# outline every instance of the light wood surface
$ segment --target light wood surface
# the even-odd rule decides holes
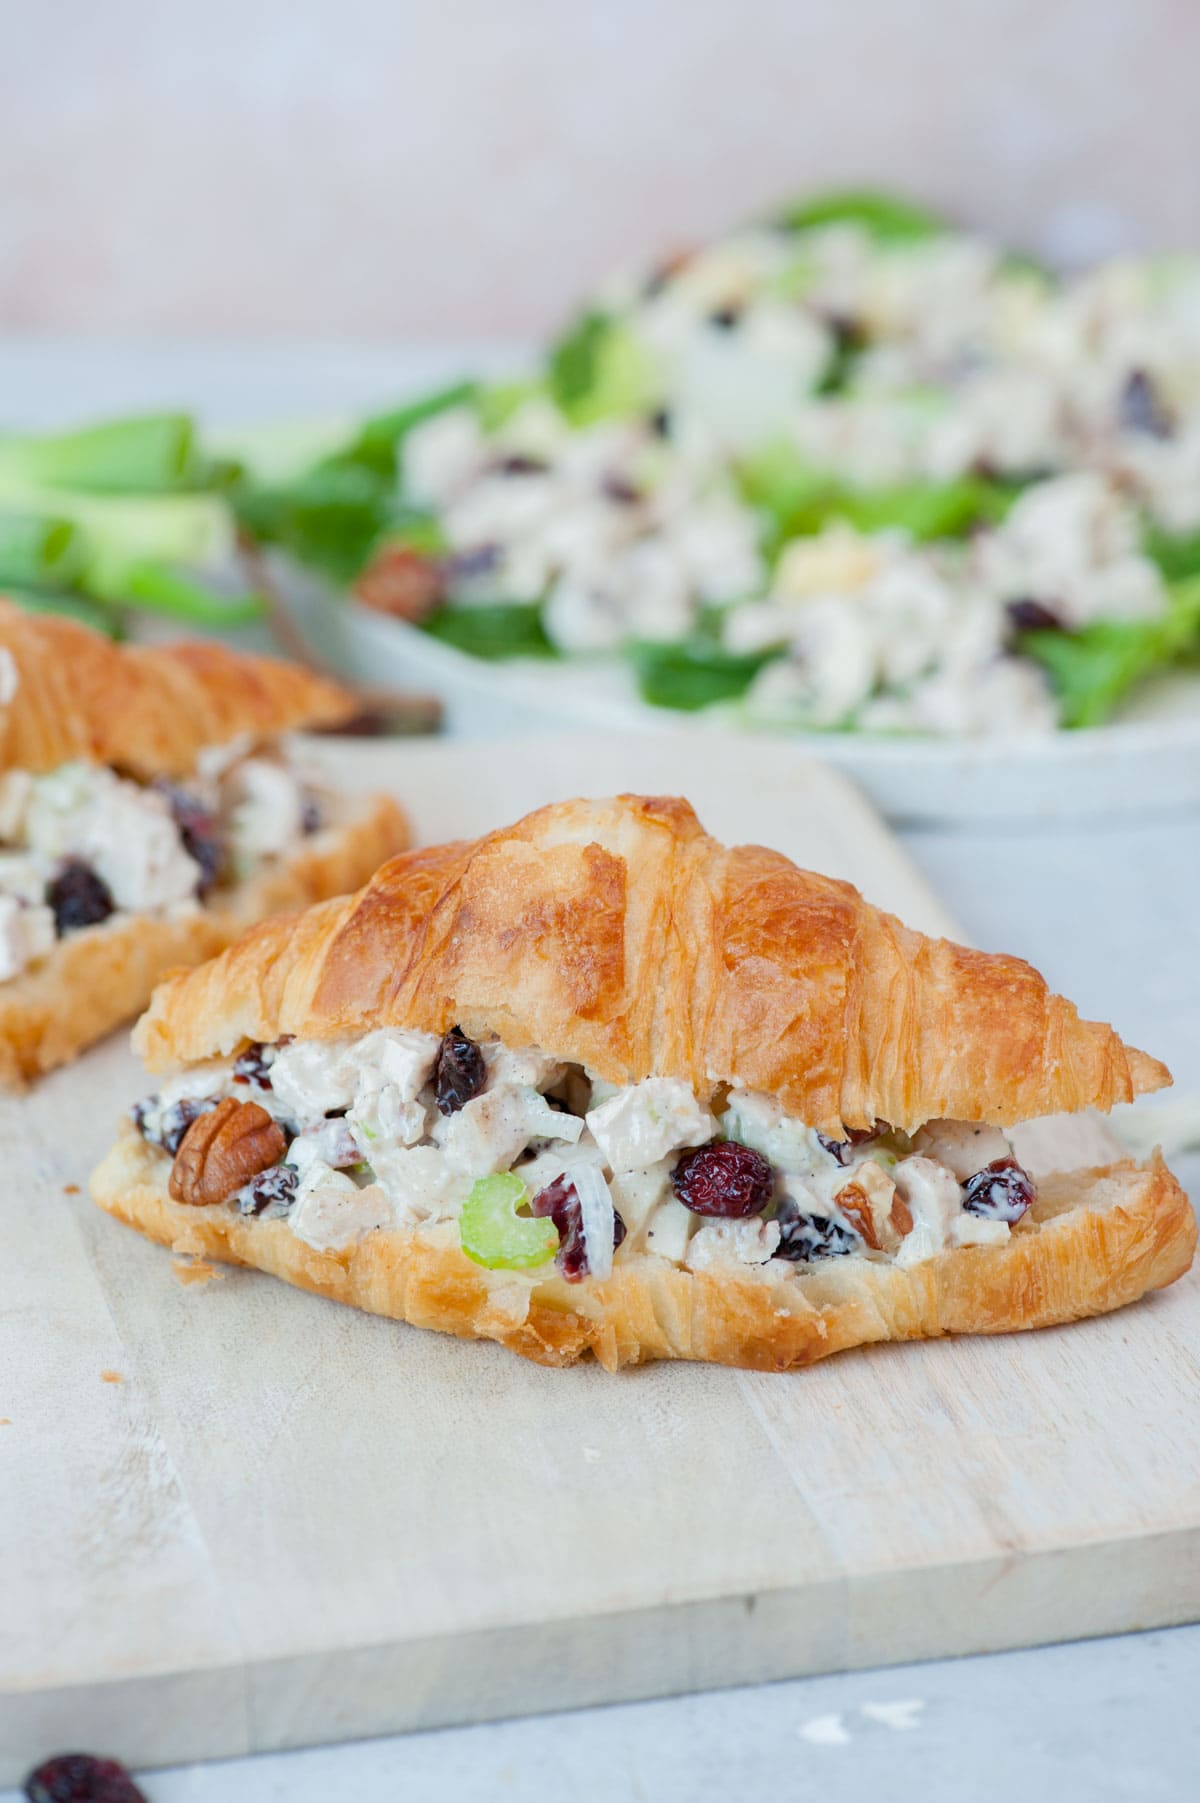
[[[0,1259],[0,1512],[7,1554],[0,1612],[0,1780],[57,1744],[106,1745],[142,1765],[1193,1619],[1200,1613],[1200,1423],[1195,1410],[1200,1287],[1195,1277],[1115,1318],[1024,1337],[870,1349],[787,1378],[670,1365],[613,1378],[592,1367],[548,1373],[483,1344],[462,1345],[338,1308],[246,1272],[185,1287],[169,1258],[71,1195],[143,1081],[123,1043],[112,1043],[0,1111]],[[695,746],[571,738],[506,746],[356,747],[340,755],[348,770],[396,785],[426,838],[468,832],[569,792],[685,788],[714,832],[768,841],[859,886],[927,931],[948,928],[937,902],[864,804],[835,776],[751,744],[701,756]]]

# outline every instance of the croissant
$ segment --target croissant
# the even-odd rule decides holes
[[[503,1344],[543,1363],[567,1363],[590,1351],[610,1368],[664,1356],[784,1369],[863,1342],[1037,1326],[1112,1309],[1178,1277],[1189,1265],[1197,1233],[1188,1201],[1160,1160],[1056,1175],[1037,1188],[1016,1162],[1002,1129],[1045,1114],[1109,1106],[1170,1082],[1166,1067],[1078,1013],[1024,962],[926,938],[866,903],[852,886],[807,872],[760,846],[724,847],[705,833],[685,800],[625,797],[557,804],[476,841],[412,851],[391,859],[359,893],[257,926],[212,962],[162,982],[133,1037],[150,1070],[177,1073],[138,1110],[92,1178],[94,1200],[150,1237],[188,1252],[250,1265],[373,1312]],[[173,1199],[172,1157],[200,1114],[232,1099],[270,1110],[290,1148],[218,1205]]]
[[[206,643],[121,647],[67,618],[29,614],[0,599],[0,1083],[15,1084],[60,1064],[144,1008],[164,971],[209,957],[273,910],[301,906],[352,887],[408,842],[408,825],[394,801],[382,795],[355,803],[337,794],[309,794],[278,740],[295,729],[337,725],[355,710],[351,695],[300,667]],[[256,812],[260,845],[222,850],[218,829],[222,810],[244,828]],[[279,830],[290,809],[297,817],[290,837]]]
[[[243,734],[259,739],[296,729],[338,725],[356,711],[353,698],[334,683],[280,660],[237,653],[211,641],[184,641],[165,646],[120,645],[61,615],[28,613],[0,599],[0,769],[47,772],[75,759],[116,767],[143,779],[188,776],[204,748],[223,745]]]

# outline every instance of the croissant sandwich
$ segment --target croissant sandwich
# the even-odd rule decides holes
[[[335,1299],[429,1328],[492,1339],[544,1364],[568,1364],[590,1350],[607,1368],[673,1356],[780,1370],[865,1342],[1043,1326],[1113,1309],[1175,1279],[1189,1266],[1197,1231],[1187,1199],[1160,1160],[1061,1173],[1037,1187],[1015,1158],[1004,1130],[1037,1115],[1111,1105],[1170,1082],[1166,1069],[1103,1025],[1084,1021],[1025,963],[925,938],[867,904],[851,886],[805,872],[770,850],[714,842],[684,800],[629,797],[553,805],[482,839],[397,856],[359,893],[256,928],[208,965],[167,979],[135,1031],[135,1046],[166,1079],[134,1112],[92,1179],[93,1198],[116,1217],[184,1253],[249,1265]]]
[[[359,883],[409,840],[406,821],[390,798],[351,802],[307,769],[285,736],[294,729],[338,724],[353,712],[353,699],[333,684],[275,660],[239,655],[213,644],[116,647],[103,637],[62,617],[29,615],[0,600],[0,1082],[14,1084],[61,1064],[144,1008],[164,971],[209,957],[266,914],[341,893]]]

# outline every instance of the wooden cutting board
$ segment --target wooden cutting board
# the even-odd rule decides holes
[[[1195,1407],[1200,1300],[1197,1278],[1111,1319],[1027,1336],[869,1349],[787,1377],[668,1365],[612,1377],[593,1366],[546,1372],[487,1344],[463,1344],[351,1312],[248,1272],[187,1286],[168,1255],[98,1213],[80,1192],[122,1109],[146,1087],[124,1043],[115,1041],[1,1110],[0,1517],[5,1531],[0,1631],[0,1783],[64,1744],[104,1746],[139,1766],[1168,1623],[1200,1616],[1200,1417]],[[844,779],[763,747],[568,737],[513,744],[346,749],[339,761],[360,780],[387,782],[410,803],[424,838],[471,833],[558,795],[633,787],[687,791],[721,836],[760,839],[840,876],[928,931],[951,926],[895,843]]]

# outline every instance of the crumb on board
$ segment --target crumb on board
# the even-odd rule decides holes
[[[186,1286],[197,1284],[206,1284],[211,1281],[220,1279],[223,1274],[211,1263],[202,1259],[178,1258],[173,1261],[173,1270],[179,1282]]]
[[[66,1195],[78,1195],[80,1192],[80,1186],[76,1184],[68,1184],[64,1186],[63,1193]]]
[[[123,1375],[117,1370],[106,1368],[101,1371],[100,1376],[102,1381],[107,1384],[121,1384],[124,1380]]]

